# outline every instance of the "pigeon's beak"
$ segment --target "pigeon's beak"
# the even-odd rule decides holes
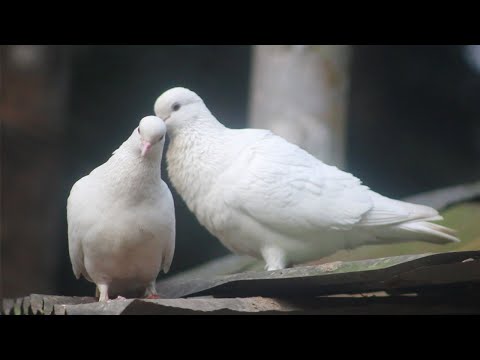
[[[141,156],[144,157],[151,147],[153,145],[150,142],[142,140],[141,152]]]

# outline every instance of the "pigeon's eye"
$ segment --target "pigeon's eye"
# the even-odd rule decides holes
[[[139,135],[140,133],[140,128],[139,127],[137,128]]]
[[[172,106],[172,110],[174,111],[178,111],[180,109],[181,105],[178,103],[174,103]]]

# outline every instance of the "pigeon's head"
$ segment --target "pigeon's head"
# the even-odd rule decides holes
[[[141,156],[144,157],[151,151],[151,149],[155,148],[159,145],[163,146],[165,139],[166,130],[166,126],[164,122],[161,118],[154,116],[146,116],[141,120],[137,129],[138,135],[139,133],[141,152]]]
[[[198,118],[206,111],[208,111],[200,97],[194,92],[188,89],[181,87],[178,87],[168,90],[158,97],[155,103],[154,108],[155,114],[163,119],[165,122],[169,131],[181,128]]]

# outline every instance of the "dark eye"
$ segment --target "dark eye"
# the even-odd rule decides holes
[[[181,105],[178,103],[174,103],[172,106],[172,110],[174,111],[178,111],[180,109]]]
[[[140,133],[140,128],[139,127],[137,128],[139,135]]]

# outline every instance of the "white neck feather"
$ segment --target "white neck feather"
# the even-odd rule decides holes
[[[140,201],[147,196],[149,192],[145,189],[158,189],[162,180],[161,177],[161,163],[163,148],[163,143],[154,145],[147,156],[141,158],[140,149],[140,141],[135,131],[113,154],[109,160],[101,167],[97,168],[96,176],[102,177],[107,187],[106,191],[110,190],[115,194],[123,194],[134,201]]]
[[[230,130],[217,121],[210,113],[209,116],[197,118],[191,126],[185,126],[179,131],[173,132],[169,132],[170,141],[166,156],[167,160],[167,168],[170,179],[173,185],[192,211],[195,210],[197,202],[201,201],[201,195],[207,195],[214,184],[218,175],[222,173],[229,165],[229,161],[225,153],[225,141],[226,135]]]

